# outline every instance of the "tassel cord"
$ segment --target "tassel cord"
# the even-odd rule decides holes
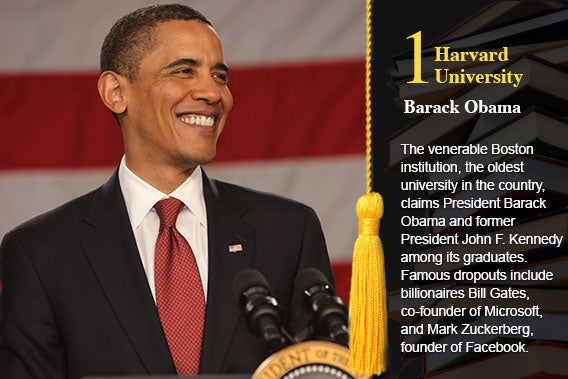
[[[372,32],[371,23],[372,13],[371,0],[366,0],[366,41],[365,80],[365,97],[366,115],[365,119],[366,137],[366,195],[362,196],[357,203],[357,213],[359,220],[359,234],[354,246],[353,263],[350,303],[350,339],[351,365],[354,370],[368,376],[385,372],[387,363],[387,325],[386,286],[383,248],[379,235],[379,221],[383,214],[383,201],[381,196],[377,193],[372,192],[372,160],[371,75],[371,42]]]

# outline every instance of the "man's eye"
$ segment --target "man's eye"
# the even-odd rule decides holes
[[[182,68],[184,69],[180,69],[176,71],[176,73],[181,74],[190,74],[194,71],[192,69],[188,68]]]
[[[224,73],[217,73],[213,74],[213,77],[224,83],[227,83],[228,81],[228,75]]]

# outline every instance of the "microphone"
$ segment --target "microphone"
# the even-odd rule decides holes
[[[282,313],[275,298],[271,294],[271,290],[269,285],[264,276],[259,272],[253,269],[247,269],[240,272],[234,279],[233,283],[238,299],[240,305],[246,319],[248,328],[251,333],[262,338],[265,342],[271,354],[283,348],[286,344],[286,340],[282,331]]]
[[[324,274],[320,271],[314,268],[307,268],[298,274],[295,281],[295,291],[301,291],[304,296],[305,304],[313,315],[313,323],[317,333],[324,335],[328,339],[341,345],[348,346],[349,335],[347,326],[348,320],[348,312],[346,307],[341,299],[335,295],[329,282]]]

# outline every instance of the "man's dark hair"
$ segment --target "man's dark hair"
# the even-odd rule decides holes
[[[138,67],[141,60],[154,49],[154,40],[153,29],[157,24],[172,20],[196,20],[211,25],[204,15],[192,8],[181,4],[166,4],[164,5],[157,5],[141,8],[119,19],[113,26],[105,38],[101,49],[100,60],[100,67],[101,73],[108,70],[113,71],[128,78],[131,82],[136,79]]]

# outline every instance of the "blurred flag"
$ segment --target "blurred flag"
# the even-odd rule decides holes
[[[364,85],[365,11],[363,2],[338,0],[233,0],[215,1],[200,0],[183,2],[205,13],[223,40],[226,59],[231,68],[230,87],[236,102],[219,144],[217,160],[204,168],[209,176],[293,198],[313,206],[322,221],[337,281],[339,295],[346,299],[348,294],[351,256],[357,229],[355,202],[364,191]],[[126,0],[117,1],[61,0],[56,1],[20,0],[1,4],[0,21],[0,143],[0,236],[19,223],[96,187],[105,181],[118,164],[122,153],[121,131],[99,99],[96,87],[99,49],[105,34],[118,17],[149,3],[144,1]]]

